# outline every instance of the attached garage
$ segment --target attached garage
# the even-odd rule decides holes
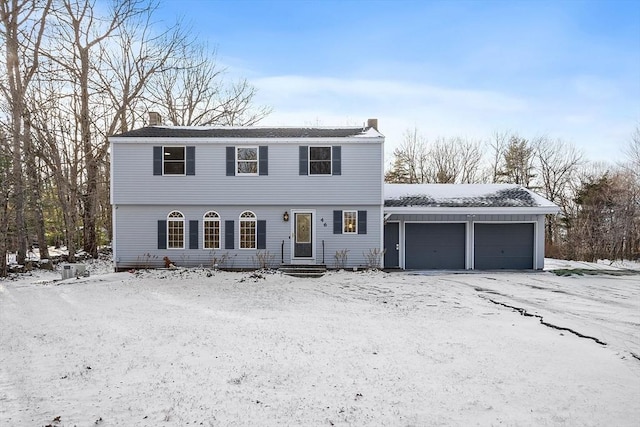
[[[465,269],[465,223],[405,223],[405,269]]]
[[[497,224],[485,223],[475,223],[474,228],[474,268],[481,270],[506,269],[533,269],[534,261],[534,223],[501,223]]]
[[[467,269],[492,270],[496,269],[539,270],[544,268],[544,243],[545,215],[558,213],[560,208],[525,187],[513,184],[385,184],[384,190],[385,250],[385,267],[417,270],[438,269],[448,270]]]

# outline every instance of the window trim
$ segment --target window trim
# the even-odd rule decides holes
[[[235,176],[259,176],[260,156],[260,150],[258,146],[235,146]],[[256,153],[256,160],[238,160],[238,151],[241,149],[254,149]],[[256,167],[256,172],[247,173],[239,171],[238,166],[239,162],[250,163],[255,163]]]
[[[307,166],[308,176],[333,176],[333,146],[326,146],[322,145],[320,146],[308,146],[307,157]],[[325,148],[329,149],[329,153],[330,155],[328,160],[311,160],[311,148]],[[311,162],[317,163],[320,162],[329,162],[329,173],[312,173]]]
[[[221,249],[221,227],[222,221],[220,215],[215,211],[207,211],[203,216],[203,232],[202,236],[203,240],[203,249],[214,250]],[[217,246],[207,247],[206,235],[207,225],[209,223],[217,223],[217,231],[218,237],[217,242],[218,242]]]
[[[247,210],[242,212],[239,216],[238,237],[238,249],[243,250],[256,250],[258,245],[258,240],[257,236],[258,228],[258,218],[256,214],[252,211]],[[243,247],[243,222],[248,222],[253,223],[253,247]]]
[[[162,145],[162,176],[187,176],[187,147],[184,145]],[[165,160],[165,148],[182,148],[183,152],[183,159],[180,161],[170,160],[169,163],[176,163],[183,162],[183,174],[171,173],[165,173],[165,164],[167,163]]]
[[[167,216],[167,226],[166,230],[167,234],[166,241],[166,249],[171,250],[176,250],[185,249],[186,237],[186,228],[185,223],[186,223],[184,214],[180,211],[175,210],[170,212]],[[172,222],[178,222],[182,223],[182,247],[175,247],[171,246],[171,235],[170,230]],[[175,214],[180,216],[171,216]]]
[[[343,210],[342,213],[342,234],[347,234],[349,235],[354,234],[358,235],[358,211],[356,210]],[[353,219],[354,223],[354,227],[352,231],[347,231],[347,223],[346,218],[347,214],[354,214]]]

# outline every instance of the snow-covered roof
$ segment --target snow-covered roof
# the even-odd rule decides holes
[[[111,136],[111,138],[333,138],[366,137],[370,138],[383,137],[375,128],[371,127],[271,127],[249,126],[240,127],[224,126],[211,127],[207,126],[149,126]]]
[[[532,213],[555,213],[560,209],[548,200],[530,190],[516,184],[384,184],[384,201],[385,211],[413,211],[422,210],[437,211],[463,208],[485,210],[490,211],[497,208],[515,208]]]

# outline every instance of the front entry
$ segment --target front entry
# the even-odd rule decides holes
[[[384,246],[385,250],[384,257],[384,268],[397,268],[400,266],[399,251],[399,223],[395,222],[384,224]]]
[[[314,241],[313,216],[313,212],[297,212],[293,211],[293,257],[292,261],[299,260],[297,261],[312,262],[314,257],[313,249]]]

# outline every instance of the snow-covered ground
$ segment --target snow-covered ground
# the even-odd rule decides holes
[[[111,273],[107,264],[93,263],[90,277],[59,281],[60,273],[42,271],[0,282],[0,426],[152,426],[161,425],[250,426],[261,425],[348,426],[515,425],[548,426],[637,426],[640,419],[640,274],[613,276],[607,274],[561,277],[548,272],[526,273],[435,273],[331,272],[319,279],[298,279],[271,272],[237,273],[182,269]],[[585,268],[585,264],[573,265],[557,262],[557,268]]]

